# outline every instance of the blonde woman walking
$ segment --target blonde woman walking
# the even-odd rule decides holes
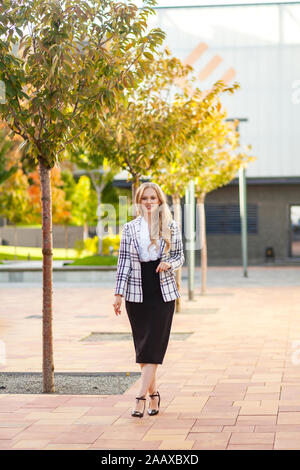
[[[155,183],[147,182],[140,185],[136,193],[135,202],[137,217],[123,226],[117,268],[114,309],[116,315],[120,315],[122,299],[124,296],[126,310],[131,326],[136,356],[136,363],[140,363],[141,371],[141,385],[136,401],[136,406],[130,415],[141,418],[144,414],[147,392],[150,399],[148,410],[150,416],[155,415],[159,412],[160,402],[160,394],[156,387],[156,372],[158,364],[162,364],[168,344],[175,306],[175,298],[180,297],[174,274],[175,270],[182,266],[185,260],[183,250],[181,234],[178,224],[173,218],[167,203],[167,199],[161,188]]]

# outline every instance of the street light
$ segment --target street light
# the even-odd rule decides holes
[[[195,181],[191,180],[186,191],[185,196],[185,207],[184,214],[185,220],[184,227],[185,225],[186,241],[187,264],[188,270],[188,300],[194,300],[194,287],[195,265],[195,197],[194,182]]]
[[[239,205],[240,209],[241,231],[242,258],[243,264],[243,271],[244,277],[248,277],[247,267],[248,263],[248,253],[247,255],[248,247],[247,219],[247,197],[246,174],[246,168],[242,166],[239,170]],[[233,121],[238,120],[237,130],[239,133],[239,122],[248,122],[248,118],[229,118],[225,121]]]

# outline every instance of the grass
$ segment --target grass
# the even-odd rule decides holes
[[[38,247],[23,247],[17,246],[16,248],[17,260],[28,260],[28,255],[30,256],[30,260],[42,260],[42,249]],[[64,248],[53,248],[53,259],[58,260],[70,259],[70,260],[74,259],[78,256],[76,250],[72,249],[65,250]],[[10,245],[9,246],[5,245],[0,245],[0,260],[15,260],[15,247]]]
[[[26,228],[33,229],[31,228],[38,229],[42,229],[42,225],[41,224],[25,225],[21,224],[17,224],[16,227],[19,228]],[[7,225],[7,227],[15,227],[12,225]]]
[[[65,250],[64,248],[53,248],[53,260],[74,260],[74,262],[69,265],[86,265],[90,266],[95,265],[99,266],[104,265],[117,265],[117,256],[101,256],[93,255],[91,256],[89,252],[83,251],[80,258],[78,258],[78,254],[76,250],[72,249]],[[30,260],[42,260],[42,252],[41,248],[35,247],[18,247],[16,248],[17,260],[28,260],[28,255],[30,256]],[[5,245],[0,247],[0,260],[0,264],[3,264],[1,260],[15,260],[15,247]]]
[[[21,224],[16,224],[17,229],[18,228],[22,228],[27,229],[27,228],[32,229],[32,228],[37,229],[42,229],[42,224],[30,224],[32,225],[25,224],[27,225]],[[69,227],[74,226],[74,227],[78,227],[78,225],[74,224],[68,224]],[[14,227],[14,225],[10,224],[6,226],[9,227]]]
[[[106,255],[107,256],[91,255],[93,256],[88,256],[83,258],[77,259],[72,263],[69,264],[69,266],[75,265],[94,266],[112,266],[117,264],[117,262],[118,258],[116,256]]]

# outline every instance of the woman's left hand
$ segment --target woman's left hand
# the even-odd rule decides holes
[[[161,271],[165,271],[169,269],[170,267],[171,269],[171,264],[167,262],[159,262],[161,263],[157,266],[156,271],[157,272]]]

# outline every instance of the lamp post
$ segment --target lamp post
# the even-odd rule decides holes
[[[96,228],[96,233],[98,237],[98,255],[102,255],[103,253],[103,236],[102,209],[102,205],[101,201],[102,195],[102,191],[104,187],[103,178],[104,172],[105,174],[103,167],[102,167],[95,171],[95,172],[99,174],[99,179],[100,183],[99,185],[94,181],[93,180],[97,194],[98,203],[97,212],[97,216],[98,220]]]
[[[241,229],[241,235],[242,249],[243,271],[244,277],[248,277],[247,267],[248,263],[248,259],[247,226],[247,203],[246,180],[246,169],[243,167],[239,169],[239,197],[240,207]]]
[[[188,274],[188,300],[194,300],[194,287],[195,265],[195,197],[194,182],[195,181],[191,180],[186,191],[185,196],[185,206],[184,215],[185,219],[186,245],[187,260]]]
[[[239,170],[239,205],[240,209],[241,231],[241,247],[242,251],[243,273],[244,277],[248,277],[247,267],[248,263],[248,243],[247,220],[247,197],[246,174],[246,168],[242,166]],[[237,130],[239,133],[239,122],[248,122],[248,118],[229,118],[225,121],[233,121],[238,120]]]

